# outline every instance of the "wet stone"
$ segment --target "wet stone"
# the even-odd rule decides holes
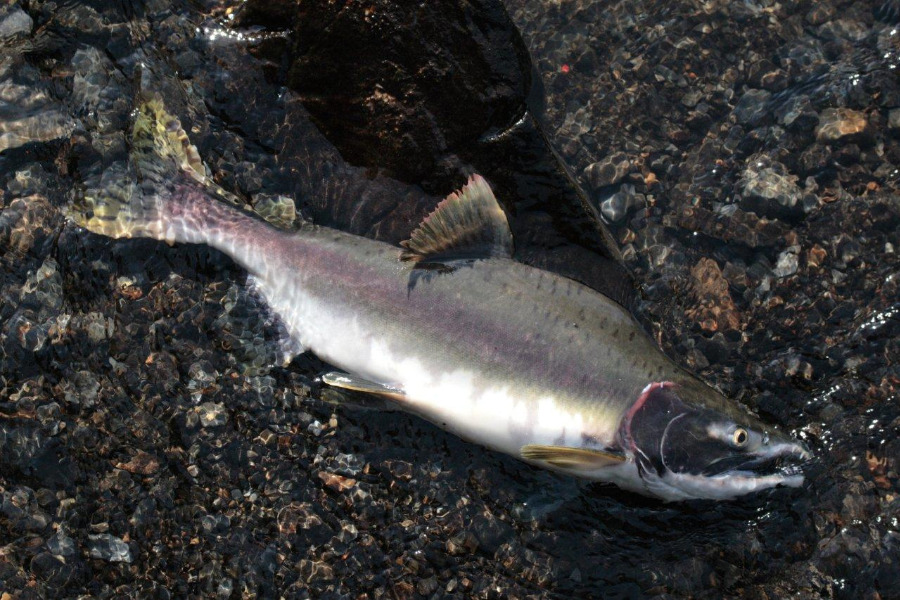
[[[794,96],[789,100],[777,109],[778,122],[786,128],[793,131],[812,131],[819,122],[819,116],[814,110],[808,97],[806,96]]]
[[[868,136],[868,121],[865,114],[859,111],[843,108],[828,108],[822,111],[819,124],[816,130],[816,136],[818,140],[828,143],[858,141]]]
[[[900,130],[900,108],[891,109],[888,113],[888,119],[887,123],[889,128],[892,130]]]
[[[795,217],[803,214],[801,202],[802,192],[797,183],[797,176],[788,174],[783,164],[765,159],[760,159],[751,162],[742,174],[738,184],[741,195],[741,206],[762,216],[773,217]]]
[[[33,22],[32,18],[26,13],[15,3],[10,3],[3,7],[0,7],[0,40],[7,41],[13,38],[26,36],[31,33]]]
[[[0,214],[0,240],[7,240],[11,248],[22,254],[35,251],[42,251],[44,246],[51,238],[55,217],[59,216],[50,205],[46,197],[39,194],[34,194],[15,199]]]
[[[600,204],[600,209],[601,213],[606,220],[611,223],[615,223],[620,221],[626,217],[631,211],[638,207],[642,206],[645,202],[644,196],[640,194],[636,194],[634,186],[630,184],[623,184],[620,189],[604,200]]]
[[[734,113],[735,117],[739,123],[756,126],[769,116],[770,111],[767,105],[768,101],[771,97],[771,93],[765,90],[757,89],[750,89],[740,99],[734,109]]]
[[[724,205],[715,212],[698,206],[684,207],[678,215],[666,215],[663,222],[669,225],[674,224],[688,231],[699,232],[716,239],[743,244],[751,248],[778,246],[782,245],[789,230],[782,222],[759,217],[752,212],[742,210],[736,205]]]
[[[9,115],[0,126],[0,152],[32,143],[48,142],[66,137],[71,134],[75,126],[75,120],[58,106],[48,92],[27,83],[15,83],[8,80],[0,82],[0,114]]]
[[[198,418],[199,425],[204,428],[211,427],[219,427],[225,425],[228,421],[228,414],[226,408],[221,404],[210,402],[205,402],[198,406],[194,411]]]
[[[686,312],[687,316],[697,322],[701,329],[710,333],[718,331],[732,330],[740,328],[740,316],[728,289],[728,283],[724,278],[718,265],[713,259],[701,259],[691,270],[691,289],[697,305]]]
[[[289,197],[281,195],[257,194],[253,200],[254,211],[271,224],[282,229],[288,229],[292,227],[297,216],[296,206],[293,200]]]
[[[53,554],[60,557],[67,557],[76,555],[78,549],[73,539],[67,534],[65,529],[61,527],[56,533],[47,540],[47,549]]]
[[[58,589],[70,582],[77,572],[77,562],[67,562],[52,554],[46,552],[42,552],[33,557],[29,565],[32,573],[40,580],[44,581],[49,587]]]
[[[131,563],[133,559],[129,545],[120,538],[107,533],[102,533],[88,536],[88,550],[90,558],[95,558],[111,562],[120,562]]]
[[[160,467],[160,462],[158,458],[148,453],[142,451],[138,451],[126,462],[120,462],[116,464],[116,467],[137,475],[151,475],[157,472]]]
[[[75,373],[69,380],[65,381],[62,387],[64,391],[64,398],[67,403],[72,404],[81,404],[87,407],[92,407],[97,400],[100,389],[100,381],[96,376],[89,371],[82,370]]]
[[[62,278],[58,270],[58,265],[54,259],[48,258],[37,271],[30,273],[22,288],[19,300],[24,304],[38,310],[38,318],[43,320],[58,313],[62,306],[63,301],[62,292]]]
[[[779,254],[776,265],[773,271],[775,276],[781,278],[793,275],[797,272],[799,264],[800,246],[793,246]]]
[[[583,171],[593,189],[598,189],[618,183],[630,172],[632,163],[630,158],[626,154],[617,152],[610,155],[598,162],[592,163]]]
[[[72,67],[75,72],[73,80],[73,101],[80,105],[80,113],[86,126],[103,134],[112,134],[116,136],[128,125],[130,112],[134,108],[130,95],[126,91],[126,84],[122,75],[114,66],[106,54],[95,48],[80,48],[72,57]]]

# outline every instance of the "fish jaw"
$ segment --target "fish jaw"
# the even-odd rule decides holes
[[[805,446],[778,431],[770,430],[750,414],[734,416],[733,411],[726,414],[704,406],[696,406],[679,397],[680,385],[670,382],[650,383],[622,418],[617,438],[635,460],[645,493],[669,501],[696,499],[727,500],[751,493],[775,487],[800,487],[804,481],[802,465],[812,459],[812,454]],[[710,388],[708,394],[719,393]]]
[[[805,480],[804,474],[798,465],[790,465],[768,474],[742,469],[734,469],[712,476],[667,471],[661,475],[654,473],[645,473],[642,478],[645,492],[668,502],[697,499],[718,500],[731,500],[741,496],[778,487],[786,487],[797,488],[802,486]],[[799,444],[790,449],[790,456],[799,457],[811,457],[810,453]]]

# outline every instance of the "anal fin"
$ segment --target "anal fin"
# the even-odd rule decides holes
[[[324,383],[332,387],[371,394],[397,401],[405,400],[406,396],[402,389],[374,382],[358,376],[346,373],[334,371],[324,374],[321,379]]]
[[[622,454],[610,451],[591,449],[548,445],[526,445],[521,448],[520,454],[523,459],[544,462],[554,467],[570,469],[594,469],[617,465],[625,461],[626,457]]]

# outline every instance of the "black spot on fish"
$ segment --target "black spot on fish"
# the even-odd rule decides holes
[[[633,330],[632,333],[631,331],[628,338],[630,342],[631,341],[633,340],[635,336],[635,332]]]
[[[420,281],[427,283],[437,276],[449,274],[454,272],[460,268],[473,267],[475,261],[470,258],[465,260],[459,260],[443,262],[418,262],[410,272],[407,288],[408,296]]]
[[[600,444],[600,440],[595,436],[590,434],[582,433],[581,438],[583,446],[594,447],[598,447]]]
[[[554,441],[554,445],[560,446],[564,446],[566,437],[565,434],[567,429],[563,428],[562,434],[555,439]]]

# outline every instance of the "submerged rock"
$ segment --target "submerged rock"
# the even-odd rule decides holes
[[[816,130],[816,136],[818,140],[829,143],[840,142],[847,143],[853,141],[859,141],[869,136],[869,125],[865,114],[859,111],[843,108],[827,108],[821,113],[820,122]]]
[[[802,192],[797,183],[797,176],[788,174],[783,164],[765,159],[759,159],[750,163],[742,174],[737,186],[741,194],[741,206],[762,216],[775,217],[795,217],[803,214],[803,207],[800,203]]]
[[[14,2],[11,2],[0,8],[0,43],[7,42],[18,37],[23,37],[31,32],[33,25],[33,19]]]
[[[120,562],[131,563],[133,559],[129,545],[120,538],[107,533],[92,535],[88,536],[88,549],[90,557],[112,562]]]
[[[690,270],[691,280],[691,289],[696,301],[696,307],[686,313],[688,317],[697,322],[702,330],[711,333],[736,329],[740,328],[740,316],[728,290],[728,283],[724,278],[721,270],[716,262],[710,259],[702,259]]]
[[[623,153],[613,153],[605,158],[601,161],[589,165],[585,170],[585,174],[592,188],[597,189],[618,183],[628,174],[632,167],[632,163],[629,157]]]

